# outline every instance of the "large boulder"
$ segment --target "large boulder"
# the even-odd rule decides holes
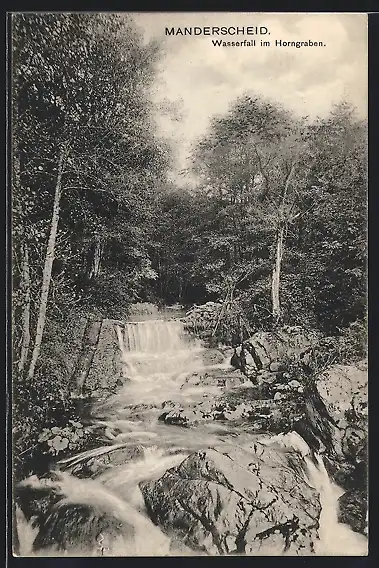
[[[352,489],[343,494],[338,501],[338,521],[342,523],[347,524],[356,532],[367,535],[367,492],[362,490]]]
[[[346,424],[349,413],[353,413],[360,419],[367,417],[368,394],[368,382],[367,361],[362,361],[352,365],[334,365],[319,375],[317,383],[317,388],[327,407],[334,420],[343,426]]]
[[[292,450],[267,447],[257,441],[250,450],[229,446],[222,446],[193,453],[178,466],[170,469],[160,479],[139,483],[150,518],[166,532],[193,550],[211,555],[239,554],[258,555],[311,555],[314,551],[314,541],[317,537],[318,521],[321,509],[317,492],[306,483],[304,475],[302,457]]]
[[[250,338],[244,344],[253,357],[257,370],[264,369],[278,370],[279,366],[275,364],[283,361],[285,358],[302,354],[318,342],[318,335],[313,332],[307,332],[298,327],[292,327],[288,326],[275,331],[270,332],[260,331],[256,333]]]
[[[317,389],[324,402],[327,410],[338,426],[334,429],[334,444],[337,451],[337,458],[325,460],[330,473],[338,484],[347,491],[340,499],[340,511],[339,516],[342,522],[347,522],[355,531],[364,532],[367,512],[367,461],[368,439],[368,384],[367,361],[361,361],[353,365],[334,365],[322,373],[317,383]]]
[[[362,361],[352,365],[334,365],[320,375],[317,382],[317,389],[330,415],[337,426],[334,432],[336,450],[340,457],[351,463],[359,463],[364,460],[367,447],[368,421],[368,385],[367,362]]]

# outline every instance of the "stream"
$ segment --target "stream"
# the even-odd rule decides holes
[[[167,556],[200,555],[182,546],[177,546],[148,518],[143,498],[138,485],[141,481],[157,479],[168,469],[178,465],[192,452],[214,446],[233,445],[248,449],[258,439],[269,445],[275,437],[280,444],[281,435],[271,438],[249,432],[249,425],[241,425],[238,429],[229,422],[217,421],[186,428],[166,424],[158,419],[162,412],[163,405],[169,401],[182,404],[196,403],[219,396],[223,391],[222,387],[187,383],[186,378],[193,373],[203,373],[211,368],[229,368],[229,358],[217,365],[206,365],[204,361],[205,350],[199,341],[185,334],[180,319],[148,319],[126,323],[124,328],[117,327],[119,346],[122,354],[124,385],[118,393],[93,409],[94,420],[106,427],[114,447],[138,448],[141,456],[120,465],[115,465],[104,471],[93,480],[79,479],[65,471],[66,494],[71,495],[80,494],[81,499],[96,503],[103,500],[134,526],[133,538],[119,540],[109,553],[105,540],[100,538],[101,555],[126,556]],[[319,491],[322,508],[316,554],[325,556],[336,555],[367,555],[367,539],[337,521],[337,499],[344,492],[330,481],[321,457],[317,456],[317,465],[308,456],[308,446],[297,434],[291,440],[303,454],[307,466],[304,473],[309,484]],[[71,470],[73,466],[88,459],[94,452],[88,451],[62,462],[62,469]],[[80,542],[78,542],[78,555],[80,555]]]

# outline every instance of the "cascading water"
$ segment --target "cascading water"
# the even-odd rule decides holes
[[[182,370],[189,371],[196,368],[196,362],[201,362],[200,354],[202,350],[198,343],[194,340],[190,342],[184,332],[183,325],[180,320],[148,320],[140,322],[127,322],[123,329],[117,325],[117,333],[124,366],[124,377],[136,380],[154,375],[172,375]]]
[[[308,483],[318,491],[322,509],[319,520],[319,539],[315,544],[315,553],[320,556],[363,556],[368,554],[368,539],[363,535],[353,531],[348,525],[338,522],[338,499],[345,492],[339,486],[332,482],[325,467],[322,456],[318,455],[313,455],[306,442],[296,433],[293,432],[285,435],[281,434],[272,437],[264,442],[268,444],[277,444],[281,447],[293,449],[301,455],[305,462],[304,475]]]
[[[321,457],[316,455],[317,466],[308,456],[306,459],[309,482],[319,491],[322,508],[319,522],[320,524],[319,533],[320,539],[317,544],[316,553],[323,556],[338,556],[342,555],[349,556],[363,556],[368,554],[368,542],[366,537],[356,532],[352,531],[349,526],[338,522],[338,498],[345,492],[331,481]]]
[[[249,446],[259,437],[247,431],[237,431],[231,426],[221,422],[198,425],[194,428],[179,428],[167,425],[158,420],[164,402],[170,400],[180,403],[198,402],[205,396],[211,397],[221,393],[219,387],[186,383],[186,377],[195,372],[201,373],[210,366],[204,366],[203,355],[205,351],[198,342],[187,337],[179,320],[151,320],[127,323],[117,327],[117,335],[122,356],[125,384],[119,393],[95,409],[99,423],[107,427],[113,438],[114,447],[104,447],[104,452],[117,448],[141,448],[140,459],[127,460],[120,465],[112,465],[93,480],[81,480],[69,475],[65,478],[66,493],[75,495],[73,502],[80,503],[85,498],[90,501],[92,494],[95,508],[100,495],[103,501],[112,503],[120,518],[133,525],[133,539],[119,540],[107,554],[102,547],[101,555],[130,556],[178,555],[193,554],[189,551],[175,549],[170,541],[148,518],[142,496],[138,486],[139,482],[158,478],[168,469],[181,463],[191,452],[232,442],[242,447]],[[309,447],[297,434],[271,437],[268,443],[277,443],[288,446],[301,454],[304,460],[304,474],[309,482],[319,493],[322,506],[318,543],[316,553],[320,555],[363,555],[367,553],[367,539],[351,530],[348,526],[337,523],[337,500],[342,491],[331,483],[321,458],[317,456],[317,465],[311,460]],[[91,450],[64,462],[63,467],[75,465],[101,452]],[[226,361],[220,367],[228,366]]]

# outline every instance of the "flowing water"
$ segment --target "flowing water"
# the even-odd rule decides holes
[[[318,555],[336,556],[343,555],[347,556],[366,555],[368,551],[368,543],[367,538],[363,535],[353,531],[348,525],[338,522],[338,498],[345,492],[330,480],[321,457],[317,456],[317,466],[308,458],[306,458],[310,483],[319,491],[322,509],[319,522],[320,522],[319,534],[320,538],[317,544],[316,551]]]
[[[241,447],[250,446],[257,436],[250,433],[248,429],[237,429],[230,424],[215,422],[190,428],[183,428],[167,425],[158,420],[164,404],[168,401],[184,404],[195,403],[218,396],[223,392],[220,387],[188,384],[185,378],[194,373],[202,373],[211,366],[204,363],[205,350],[200,343],[185,334],[180,319],[160,320],[148,318],[144,321],[129,322],[116,329],[123,362],[124,386],[119,393],[94,409],[94,414],[99,423],[106,426],[115,448],[139,448],[140,457],[111,467],[93,480],[80,480],[68,475],[65,480],[68,492],[84,494],[88,490],[90,494],[99,496],[113,504],[120,518],[130,519],[132,515],[135,532],[132,543],[121,541],[111,555],[135,556],[174,555],[192,554],[186,549],[175,550],[170,541],[147,517],[142,496],[138,486],[139,481],[159,478],[167,469],[181,463],[185,457],[194,451],[212,446],[232,443]],[[363,555],[367,553],[367,539],[337,521],[337,499],[343,492],[332,484],[320,457],[317,467],[307,455],[309,449],[301,438],[295,435],[291,438],[274,437],[293,446],[304,455],[307,465],[306,475],[309,483],[319,491],[322,508],[317,555]],[[92,456],[91,452],[85,452],[74,459],[65,461],[62,467],[71,467]],[[230,365],[227,360],[216,366],[226,368]]]

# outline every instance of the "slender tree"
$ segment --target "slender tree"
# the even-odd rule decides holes
[[[229,273],[243,273],[250,266],[260,279],[263,273],[270,273],[271,289],[271,310],[274,322],[281,320],[280,288],[283,258],[288,227],[300,214],[298,209],[299,195],[303,190],[306,168],[305,164],[306,142],[304,123],[277,105],[257,98],[243,97],[233,105],[227,116],[215,119],[208,135],[199,145],[195,155],[195,170],[207,180],[205,191],[217,202],[224,228],[218,222],[215,242],[217,249],[224,246],[224,270]],[[257,255],[257,241],[263,237],[267,247],[261,256]],[[268,250],[272,251],[269,263]]]

